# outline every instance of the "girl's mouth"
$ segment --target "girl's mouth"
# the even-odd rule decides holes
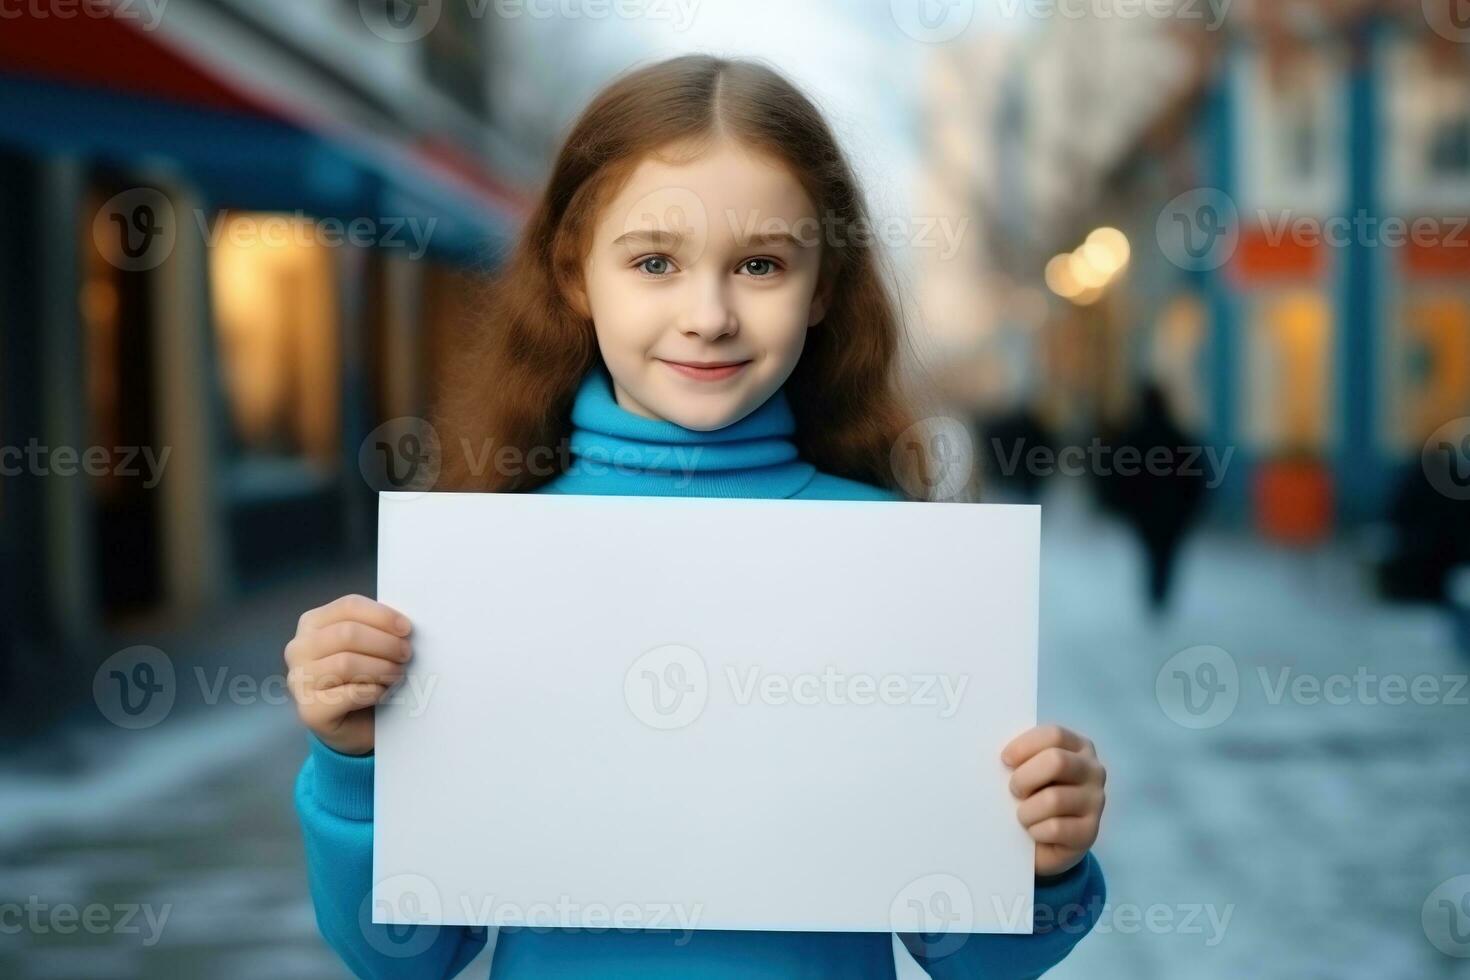
[[[672,369],[686,377],[702,381],[717,381],[733,376],[745,367],[750,361],[698,362],[681,362],[658,359]]]

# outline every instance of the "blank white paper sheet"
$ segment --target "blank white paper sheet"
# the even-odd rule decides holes
[[[511,926],[893,932],[1031,932],[1034,847],[1019,824],[999,751],[1036,721],[1039,507],[978,504],[384,492],[380,497],[378,597],[414,621],[409,674],[376,710],[373,922]]]

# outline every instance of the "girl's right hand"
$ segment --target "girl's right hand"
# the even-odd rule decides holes
[[[348,595],[301,615],[295,636],[284,648],[288,684],[302,722],[329,747],[348,755],[367,755],[374,747],[373,708],[403,675],[412,650],[406,637],[412,627],[407,618],[394,609],[360,595]]]

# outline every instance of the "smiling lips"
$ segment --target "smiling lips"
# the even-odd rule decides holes
[[[659,359],[675,371],[689,378],[702,381],[718,381],[733,376],[747,365],[750,361],[696,362],[680,362]]]

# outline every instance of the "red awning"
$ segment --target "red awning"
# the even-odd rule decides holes
[[[398,163],[409,163],[418,172],[515,220],[525,217],[531,206],[530,197],[489,170],[471,154],[446,140],[428,139],[397,143],[326,117],[306,104],[288,104],[210,66],[205,60],[156,30],[145,31],[141,19],[90,16],[80,8],[73,17],[39,16],[29,13],[0,21],[0,66],[4,71],[227,112],[244,113],[278,120],[328,139],[345,141],[384,155]]]

